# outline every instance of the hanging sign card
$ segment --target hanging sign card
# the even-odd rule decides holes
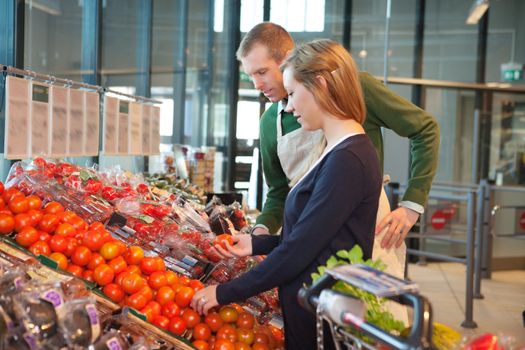
[[[150,105],[143,105],[142,124],[142,154],[145,155],[149,155],[150,153],[150,122],[152,110],[152,106]]]
[[[118,154],[123,155],[129,155],[129,101],[119,100],[119,112],[118,135]]]
[[[150,139],[151,137],[151,142],[150,155],[156,155],[160,154],[160,107],[152,107],[151,122],[151,134]]]
[[[32,99],[31,104],[31,121],[30,125],[31,145],[31,156],[48,156],[50,153],[50,115],[49,92],[49,86],[44,84],[32,82],[31,87],[31,95]]]
[[[106,95],[104,98],[104,127],[103,150],[105,155],[114,155],[118,153],[118,128],[119,106],[119,100],[116,98],[110,97]]]
[[[51,86],[50,90],[51,100],[51,157],[63,157],[67,155],[68,129],[68,89],[56,86]]]
[[[143,105],[135,102],[131,102],[130,105],[129,117],[130,121],[129,146],[130,154],[135,155],[141,155],[142,147],[142,136],[141,138],[142,130],[142,121]]]
[[[99,112],[100,114],[99,105],[99,94],[96,92],[85,92],[85,103],[86,105],[85,110],[86,112],[85,117],[86,123],[84,137],[85,135],[85,140],[84,155],[89,156],[94,156],[98,155],[99,147]]]
[[[84,140],[85,110],[84,109],[85,91],[69,89],[69,131],[68,156],[83,156]]]
[[[21,159],[28,158],[29,154],[28,139],[30,120],[30,81],[12,76],[7,76],[6,81],[6,103],[4,149],[5,159]]]

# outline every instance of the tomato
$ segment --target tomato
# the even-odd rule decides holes
[[[145,257],[140,261],[140,266],[141,270],[144,274],[149,275],[156,271],[160,271],[156,257]]]
[[[80,266],[84,266],[88,264],[91,260],[92,256],[92,253],[90,249],[84,246],[78,246],[74,251],[74,252],[71,257],[72,262]],[[110,267],[112,267],[111,264]]]
[[[55,252],[63,253],[66,251],[67,247],[68,240],[67,237],[58,235],[53,235],[55,236],[52,236],[49,242],[49,245],[52,251]]]
[[[237,334],[236,329],[232,326],[228,324],[224,324],[218,331],[216,335],[217,339],[223,339],[228,340],[234,344],[237,340]]]
[[[50,233],[54,232],[60,222],[59,217],[53,214],[44,214],[38,226],[40,230]]]
[[[15,231],[19,232],[26,227],[31,226],[32,222],[31,216],[30,216],[26,213],[22,213],[15,215],[14,219],[15,221],[15,225],[14,227]]]
[[[47,242],[42,241],[38,241],[29,247],[29,251],[33,254],[37,256],[40,255],[49,256],[51,252],[51,250]]]
[[[229,306],[225,306],[220,309],[219,314],[222,319],[225,323],[233,323],[237,321],[238,317],[238,312],[233,307]]]
[[[11,187],[4,191],[3,196],[4,201],[7,203],[9,203],[13,198],[22,196],[23,194],[15,188],[13,187]]]
[[[93,179],[88,179],[90,180],[87,180],[85,187],[84,185],[84,190],[89,194],[93,194],[97,193],[101,190],[103,186],[101,181]]]
[[[31,218],[31,225],[35,227],[36,226],[38,225],[43,216],[43,212],[37,209],[29,209],[26,214]]]
[[[66,223],[60,223],[57,227],[55,231],[55,234],[60,235],[71,237],[74,237],[76,233],[76,229],[70,224]]]
[[[113,259],[108,262],[108,265],[114,270],[115,274],[118,274],[125,271],[127,269],[127,265],[123,257],[121,256],[119,256]]]
[[[188,327],[188,329],[191,329],[201,322],[201,317],[195,310],[188,308],[182,312],[182,317],[186,323],[186,327]]]
[[[114,283],[110,283],[106,285],[105,285],[103,289],[103,293],[107,296],[113,301],[117,303],[118,303],[124,299],[125,295],[124,291],[121,287]]]
[[[100,286],[104,286],[112,282],[114,278],[114,273],[110,266],[106,264],[101,264],[95,268],[93,277],[96,283],[100,285]]]
[[[235,350],[251,350],[251,348],[248,344],[239,341],[234,344],[235,348]]]
[[[44,209],[45,213],[50,214],[57,214],[64,211],[64,207],[59,203],[55,201],[54,201],[47,203],[44,207]]]
[[[38,231],[39,235],[39,240],[42,241],[49,242],[52,236],[48,233],[43,231]]]
[[[175,300],[178,305],[182,307],[187,307],[190,303],[195,293],[195,292],[192,288],[185,286],[180,289],[177,293],[175,297]]]
[[[168,330],[168,327],[170,323],[170,319],[165,316],[159,315],[158,315],[153,318],[153,324],[158,327],[165,330]]]
[[[196,292],[204,288],[204,284],[198,280],[191,280],[188,285],[191,288]]]
[[[137,246],[133,246],[129,247],[124,255],[125,261],[126,259],[127,264],[132,265],[138,265],[144,257],[144,253],[143,249]]]
[[[0,196],[0,209],[5,209],[6,205],[5,201],[4,201],[3,197]]]
[[[217,236],[214,242],[215,245],[219,245],[221,246],[225,249],[227,249],[227,245],[228,243],[231,247],[234,244],[232,236],[228,234],[222,234]]]
[[[139,312],[146,316],[146,320],[151,323],[153,320],[155,316],[153,310],[150,306],[146,305],[146,306],[139,310]]]
[[[203,323],[197,323],[194,327],[193,335],[194,339],[207,341],[211,336],[211,330],[209,326],[207,324]]]
[[[268,344],[264,343],[254,343],[251,349],[254,350],[271,350],[270,346]]]
[[[125,274],[121,281],[121,285],[124,291],[129,294],[137,293],[138,292],[143,288],[144,284],[144,279],[139,274],[133,273],[128,273],[126,274]]]
[[[100,254],[95,252],[96,253],[92,253],[91,259],[87,266],[88,269],[93,270],[98,266],[106,263],[106,261]]]
[[[217,332],[224,324],[224,322],[218,313],[214,312],[208,313],[205,318],[205,322],[210,328],[213,332]]]
[[[77,216],[78,217],[73,218],[70,223],[76,230],[76,231],[83,232],[88,230],[89,225],[81,218]]]
[[[42,200],[37,196],[35,195],[31,195],[27,197],[27,198],[29,209],[37,210],[41,208],[42,204]]]
[[[181,317],[173,317],[170,321],[168,328],[169,331],[175,334],[180,336],[185,332],[186,328],[184,321]]]
[[[2,195],[4,191],[5,188],[3,182],[0,181],[0,195]]]
[[[186,276],[185,277],[184,275],[179,277],[178,283],[184,286],[187,286],[189,284],[190,280],[190,278]]]
[[[105,228],[104,224],[98,221],[96,221],[90,224],[88,229],[92,231],[104,231],[105,229]]]
[[[24,213],[28,211],[29,209],[29,204],[27,198],[24,196],[20,196],[12,199],[8,204],[9,209],[15,214]]]
[[[72,212],[73,211],[65,210],[67,211],[60,212],[56,214],[59,218],[60,221],[64,223],[68,223],[70,224],[78,217],[76,213]]]
[[[215,350],[235,350],[235,347],[234,342],[224,339],[219,339],[218,337],[213,348]]]
[[[181,308],[173,301],[169,301],[162,305],[162,310],[161,312],[163,316],[165,316],[170,319],[176,316],[180,316],[181,314]]]
[[[162,220],[163,218],[171,213],[171,207],[164,205],[158,205],[154,207],[153,217],[154,216],[159,219]]]
[[[140,293],[145,296],[145,298],[149,301],[153,299],[155,295],[153,291],[148,285],[144,285],[139,291],[138,293]]]
[[[119,247],[116,243],[112,242],[108,242],[103,244],[99,251],[100,254],[104,259],[109,260],[116,258],[120,253],[119,251]]]
[[[248,329],[253,329],[255,323],[255,319],[253,315],[247,312],[243,312],[238,315],[238,318],[236,324],[237,328]]]
[[[15,239],[18,244],[23,247],[28,247],[30,246],[39,240],[39,234],[38,232],[35,228],[27,226],[19,232],[17,234]]]
[[[162,306],[157,302],[155,301],[149,301],[146,305],[146,307],[150,307],[153,311],[153,314],[156,316],[161,315]]]
[[[168,284],[169,285],[171,286],[178,283],[178,279],[179,279],[176,273],[170,270],[169,270],[165,272],[165,274]]]
[[[238,341],[244,343],[248,345],[250,345],[253,343],[254,339],[254,334],[253,330],[249,329],[239,328],[237,330],[237,337]]]
[[[138,292],[131,295],[126,298],[126,305],[127,305],[137,310],[137,311],[141,309],[146,305],[148,301],[144,295],[139,292]]]
[[[165,273],[160,271],[155,271],[150,275],[148,279],[148,283],[151,288],[155,290],[157,290],[162,287],[168,285],[168,282]]]
[[[69,257],[71,257],[72,256],[79,245],[77,239],[70,237],[66,237],[66,248],[64,252],[65,255]]]
[[[170,301],[172,301],[176,298],[175,293],[171,287],[165,286],[160,288],[159,288],[157,292],[156,301],[161,305],[163,305]],[[177,302],[178,305],[182,307],[186,307],[188,305],[182,305]]]
[[[102,233],[99,231],[93,230],[89,230],[83,234],[82,243],[84,246],[88,247],[91,251],[98,252],[101,248],[104,243]]]
[[[90,282],[95,282],[94,279],[94,272],[91,270],[85,270],[83,271],[83,275],[82,277],[86,280]]]
[[[269,335],[260,331],[258,331],[254,333],[254,343],[258,343],[269,344],[270,340]]]
[[[73,264],[69,264],[67,268],[67,271],[76,276],[80,278],[84,277],[83,276],[83,268],[80,266]]]
[[[10,215],[2,213],[0,215],[0,233],[3,234],[7,234],[11,232],[12,232],[15,227],[15,217],[14,219],[12,215]]]
[[[210,346],[207,341],[201,340],[196,340],[191,344],[198,350],[210,350]]]
[[[102,194],[103,198],[109,201],[111,201],[117,198],[118,196],[118,195],[115,189],[111,187],[107,186],[102,188]]]
[[[50,254],[49,258],[53,260],[57,263],[58,268],[63,269],[61,270],[66,270],[68,265],[68,261],[66,256],[62,253],[58,252],[53,252],[55,253]]]
[[[126,267],[126,272],[132,273],[136,273],[140,275],[141,275],[141,271],[139,267],[136,265],[128,265],[127,269]]]
[[[275,340],[278,345],[280,345],[284,344],[284,334],[282,330],[278,328],[273,326],[269,326],[273,339]]]

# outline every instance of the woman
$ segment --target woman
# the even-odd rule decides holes
[[[208,287],[196,293],[192,301],[192,307],[203,314],[216,305],[243,300],[277,286],[285,324],[286,349],[306,349],[315,347],[315,316],[301,308],[297,301],[297,292],[305,284],[311,284],[310,274],[339,250],[352,248],[357,243],[363,250],[365,260],[372,255],[375,222],[381,186],[381,176],[376,151],[361,127],[365,117],[365,106],[355,63],[351,57],[341,45],[329,40],[319,40],[297,47],[282,65],[284,84],[289,96],[287,108],[293,111],[302,127],[308,130],[322,130],[327,144],[320,157],[312,149],[312,158],[317,160],[301,178],[297,179],[286,200],[282,236],[258,236],[242,235],[233,237],[236,244],[220,251],[226,256],[269,255],[262,263],[238,278],[222,285]]]

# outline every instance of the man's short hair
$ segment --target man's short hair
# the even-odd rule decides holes
[[[291,51],[294,47],[294,41],[290,34],[281,26],[271,22],[262,22],[253,27],[243,38],[237,51],[236,56],[239,61],[243,58],[248,55],[255,45],[259,44],[267,47],[270,57],[279,63],[283,61],[286,56],[287,52]]]

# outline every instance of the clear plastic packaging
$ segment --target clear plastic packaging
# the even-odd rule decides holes
[[[84,348],[96,342],[101,334],[101,325],[100,320],[96,306],[96,300],[93,298],[83,298],[67,302],[65,306],[68,311],[60,321],[60,328],[69,348]]]

